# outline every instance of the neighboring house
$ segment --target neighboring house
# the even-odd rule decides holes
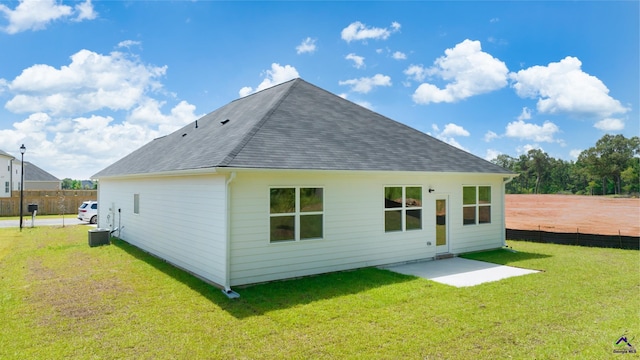
[[[120,238],[223,288],[228,294],[233,286],[363,267],[434,258],[440,254],[455,254],[502,247],[505,241],[504,184],[516,175],[500,167],[328,92],[298,78],[234,101],[169,135],[156,139],[94,175],[98,179],[99,227],[120,229]]]
[[[61,190],[61,180],[30,162],[24,161],[24,190]],[[19,189],[20,171],[18,167],[17,174],[18,185],[15,189]],[[14,168],[17,168],[16,163],[14,160]]]
[[[0,197],[11,197],[11,193],[12,187],[11,188],[12,180],[12,162],[15,158],[11,155],[1,150],[0,151]]]
[[[21,173],[22,165],[20,160],[0,149],[0,197],[11,197],[12,191],[16,191],[20,190]],[[61,190],[61,181],[54,176],[34,164],[24,161],[24,185],[23,190]]]

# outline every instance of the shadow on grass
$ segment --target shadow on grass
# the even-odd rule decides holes
[[[414,280],[415,277],[400,274],[375,268],[368,268],[324,274],[288,280],[277,281],[255,285],[236,287],[235,290],[242,296],[238,299],[230,299],[225,296],[220,289],[175,266],[122,240],[111,238],[111,243],[133,257],[150,265],[156,269],[187,286],[212,302],[233,316],[240,319],[255,316],[259,316],[269,312],[348,295],[352,295],[372,289],[385,286]]]
[[[526,252],[515,251],[515,252],[505,249],[496,249],[494,250],[464,254],[459,257],[468,259],[477,260],[493,263],[504,265],[510,265],[518,262],[535,259],[542,259],[551,257],[551,255],[545,254]]]

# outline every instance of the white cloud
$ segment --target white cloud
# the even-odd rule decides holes
[[[10,111],[17,113],[27,112],[23,120],[13,123],[11,128],[0,130],[0,149],[17,149],[23,142],[27,148],[27,159],[58,177],[86,178],[156,137],[167,134],[202,116],[195,113],[195,107],[184,100],[168,107],[168,100],[159,100],[151,96],[167,96],[160,81],[167,68],[142,64],[137,57],[131,57],[118,53],[102,55],[86,50],[82,50],[72,56],[70,65],[57,69],[47,65],[36,65],[23,70],[12,82],[5,82],[7,92],[13,96],[5,106]],[[101,115],[90,113],[99,110]],[[109,112],[118,111],[117,115]]]
[[[582,71],[581,62],[577,57],[566,57],[559,62],[551,63],[547,66],[535,66],[510,74],[510,78],[516,82],[512,85],[519,97],[538,98],[537,108],[540,113],[567,113],[581,116],[585,115],[607,117],[617,113],[626,113],[629,109],[622,106],[620,102],[609,96],[609,90],[601,80]]]
[[[195,106],[185,101],[179,103],[166,115],[162,113],[161,108],[166,103],[150,98],[142,102],[131,111],[127,118],[127,122],[134,124],[153,124],[158,126],[158,132],[165,134],[170,133],[191,122],[202,116],[194,114]]]
[[[440,133],[440,130],[437,124],[432,124],[432,129],[436,138],[453,146],[463,150],[469,151],[459,143],[455,138],[457,136],[470,136],[469,132],[461,126],[456,124],[450,123],[445,125],[444,129]]]
[[[86,0],[85,2],[77,4],[75,7],[75,9],[78,15],[73,20],[79,22],[85,20],[92,20],[96,18],[98,14],[96,13],[90,0]]]
[[[77,179],[83,179],[88,177],[157,137],[167,134],[202,116],[194,113],[196,107],[183,100],[171,109],[169,114],[164,114],[159,110],[163,103],[150,99],[136,107],[127,117],[127,120],[117,124],[113,117],[92,115],[87,117],[63,118],[54,118],[44,113],[35,113],[30,115],[23,121],[14,123],[11,129],[0,130],[0,149],[17,149],[23,142],[27,147],[27,159],[60,178],[70,177]]]
[[[239,95],[240,97],[244,97],[251,94],[253,90],[251,87],[245,86],[246,87],[242,87],[239,91]]]
[[[240,89],[239,93],[240,97],[246,96],[254,92],[257,92],[274,86],[296,78],[300,77],[299,73],[293,66],[289,65],[282,66],[277,63],[272,63],[270,70],[265,70],[262,74],[264,77],[263,81],[260,83],[254,91],[253,88],[246,86]]]
[[[584,150],[578,149],[572,149],[569,153],[569,154],[572,158],[577,159],[582,152]]]
[[[361,106],[370,110],[374,110],[374,108],[372,104],[370,102],[366,101],[356,101],[355,103]]]
[[[371,91],[374,87],[379,86],[391,86],[391,78],[388,76],[380,74],[377,74],[372,77],[368,78],[364,77],[357,79],[352,79],[343,81],[339,81],[339,85],[351,85],[351,91],[362,93],[367,93]]]
[[[500,136],[495,133],[496,132],[491,131],[487,131],[487,132],[484,137],[484,141],[486,142],[490,142],[495,139],[499,138]]]
[[[455,138],[451,137],[438,137],[438,139],[440,139],[442,141],[460,149],[468,152],[468,150],[458,142]]]
[[[358,68],[359,69],[363,67],[364,65],[364,60],[365,58],[361,56],[359,56],[353,53],[349,53],[345,58],[345,59],[354,61],[354,67]]]
[[[399,51],[397,51],[393,53],[392,58],[398,60],[406,60],[407,58],[406,54],[403,53]]]
[[[517,119],[520,121],[528,120],[531,119],[531,110],[526,107],[525,106],[522,110],[521,114],[519,115]]]
[[[498,156],[502,154],[502,153],[496,150],[492,149],[487,149],[486,152],[484,159],[488,161],[490,161],[497,158]]]
[[[5,108],[15,113],[38,112],[48,112],[53,115],[70,114],[79,114],[105,108],[113,110],[128,110],[140,100],[147,91],[157,91],[163,86],[157,80],[165,75],[167,66],[159,67],[143,64],[137,59],[115,51],[108,55],[103,55],[87,50],[82,50],[71,56],[71,63],[58,69],[45,64],[35,65],[26,69],[9,84],[10,91],[17,94],[5,104]]]
[[[461,126],[451,123],[447,124],[446,124],[444,129],[440,135],[445,136],[466,136],[464,137],[470,136],[470,133],[465,129]]]
[[[542,147],[541,148],[539,144],[525,144],[525,145],[517,147],[515,151],[519,154],[525,154],[529,152],[531,150],[538,149],[544,151]]]
[[[364,24],[356,20],[341,31],[341,38],[347,42],[347,43],[358,40],[365,41],[369,39],[374,39],[378,40],[380,39],[385,40],[394,32],[398,32],[401,26],[398,22],[392,22],[390,31],[388,28],[382,28],[368,27]]]
[[[309,53],[313,53],[315,52],[317,48],[315,42],[316,44],[316,40],[309,37],[307,37],[307,38],[303,40],[301,44],[296,47],[297,54]]]
[[[428,71],[421,65],[413,65],[413,64],[403,71],[403,73],[416,81],[422,81],[426,78],[427,74]]]
[[[606,118],[602,120],[601,120],[594,124],[594,127],[600,130],[605,131],[619,131],[624,129],[625,125],[623,121],[619,119],[613,118]]]
[[[434,66],[425,71],[427,75],[438,77],[449,82],[443,89],[429,83],[422,83],[413,94],[414,103],[423,104],[446,102],[455,102],[473,96],[497,90],[507,85],[508,69],[503,62],[482,51],[480,42],[466,39],[453,48],[445,50],[445,55],[434,61]]]
[[[134,46],[140,46],[142,42],[138,41],[130,40],[124,40],[126,41],[122,41],[116,46],[119,48],[130,48]]]
[[[554,135],[559,132],[559,128],[554,123],[547,121],[541,126],[536,124],[528,123],[521,120],[518,120],[507,124],[505,135],[508,137],[531,140],[538,142],[556,142]]]
[[[0,4],[0,11],[8,21],[10,23],[1,30],[9,34],[15,34],[24,31],[30,30],[34,31],[44,29],[50,22],[61,19],[68,18],[74,21],[92,20],[97,17],[90,0],[78,4],[73,8],[69,6],[60,4],[53,0],[21,0],[14,10],[3,4]],[[75,18],[71,17],[75,14]]]

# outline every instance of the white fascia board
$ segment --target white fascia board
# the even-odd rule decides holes
[[[169,171],[148,173],[131,174],[121,175],[108,176],[94,177],[89,178],[92,180],[111,179],[133,179],[137,178],[160,177],[173,177],[196,176],[218,174],[217,168],[200,168],[196,169],[176,170]]]

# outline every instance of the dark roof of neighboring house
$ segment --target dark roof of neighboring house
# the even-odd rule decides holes
[[[0,155],[8,157],[12,159],[14,159],[16,158],[12,155],[1,150],[0,151]]]
[[[31,181],[61,181],[51,174],[42,169],[35,165],[29,162],[25,161],[24,164],[24,182]]]
[[[315,86],[301,79],[296,79],[233,101],[173,133],[154,140],[94,175],[93,178],[139,174],[147,174],[218,167],[241,168],[398,171],[450,172],[512,174],[503,168],[434,138],[424,133],[383,116]]]

